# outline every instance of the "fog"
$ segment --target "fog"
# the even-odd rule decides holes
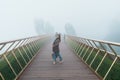
[[[31,36],[36,35],[36,33],[34,29],[33,18],[32,4],[30,3],[33,3],[25,0],[0,0],[0,42],[7,41],[15,39],[24,38],[22,37],[27,37]]]
[[[120,24],[120,0],[0,0],[0,42],[26,37],[38,35],[35,26],[35,20],[38,19],[42,20],[51,24],[54,28],[55,32],[66,33],[65,28],[64,28],[66,23],[71,23],[74,28],[76,32],[77,36],[78,36],[95,39],[100,39],[104,40],[115,41],[120,42],[118,38],[117,40],[116,34],[118,37],[120,33],[119,29]]]

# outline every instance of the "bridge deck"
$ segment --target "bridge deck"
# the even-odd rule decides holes
[[[63,41],[60,45],[60,48],[62,56],[64,60],[64,62],[62,64],[58,63],[54,65],[52,63],[51,53],[52,53],[51,49],[51,45],[52,43],[46,45],[41,49],[39,54],[38,54],[34,60],[25,71],[20,77],[19,80],[99,80],[99,78],[94,74],[93,73],[84,63],[82,63],[80,59],[66,46],[64,42]]]

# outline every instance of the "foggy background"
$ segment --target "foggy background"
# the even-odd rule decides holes
[[[33,36],[40,34],[50,33],[59,32],[63,34],[67,33],[83,37],[94,39],[108,40],[109,41],[120,42],[120,38],[119,37],[120,33],[119,29],[120,31],[120,0],[73,0],[0,0],[0,42],[8,41],[11,40],[16,39]],[[68,32],[67,30],[67,25],[69,25],[73,27],[71,28],[69,28]]]

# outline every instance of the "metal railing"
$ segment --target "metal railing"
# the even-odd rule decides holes
[[[89,68],[93,71],[94,71],[94,73],[98,75],[100,79],[105,80],[119,80],[120,78],[120,55],[119,57],[120,51],[120,43],[116,43],[105,41],[98,40],[88,39],[74,36],[70,36],[68,34],[65,38],[65,39],[67,43],[71,48],[80,58],[84,63],[88,65]]]
[[[1,50],[0,55],[0,80],[16,80],[21,74],[33,59],[35,57],[42,46],[49,38],[49,36],[45,35],[40,35],[42,36],[38,36],[26,38],[17,40],[10,41],[6,42],[0,43],[0,52]]]

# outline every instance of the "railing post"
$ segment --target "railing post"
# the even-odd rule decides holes
[[[85,52],[82,59],[86,56],[87,53],[90,48],[89,45]]]
[[[94,57],[90,64],[90,67],[100,52],[100,50],[96,44],[92,39],[93,44],[97,47],[95,48],[97,48],[99,49],[95,49],[97,50],[97,52]]]
[[[99,53],[100,53],[100,50],[98,50],[95,56],[91,62],[90,65],[91,66],[94,61]]]
[[[14,70],[12,66],[7,58],[5,54],[4,55],[3,54],[4,58],[8,64],[15,76],[17,76],[17,74]]]
[[[80,58],[80,50],[83,48],[84,44],[82,43],[79,49],[78,54]]]
[[[33,40],[31,40],[31,45],[30,43],[32,50],[35,52],[37,48],[39,47],[36,47],[36,46]],[[35,48],[34,50],[32,46],[34,46],[36,49]]]
[[[116,57],[113,62],[109,69],[105,75],[103,79],[104,80],[105,80],[110,71],[115,63],[117,61],[118,57]]]
[[[29,38],[27,42],[28,42],[28,43],[24,45],[28,50],[30,54],[31,57],[33,57],[33,56],[30,51],[29,47],[28,49],[29,42]]]
[[[26,65],[27,63],[27,62],[23,56],[23,55],[19,48],[18,47],[18,51],[22,57],[25,63]],[[21,40],[22,43],[18,46],[21,47],[25,41],[24,39],[22,42]]]
[[[5,80],[2,74],[0,72],[0,75],[2,79],[3,80]]]
[[[13,50],[12,53],[14,57],[19,65],[21,69],[23,68],[20,63],[15,54]]]

